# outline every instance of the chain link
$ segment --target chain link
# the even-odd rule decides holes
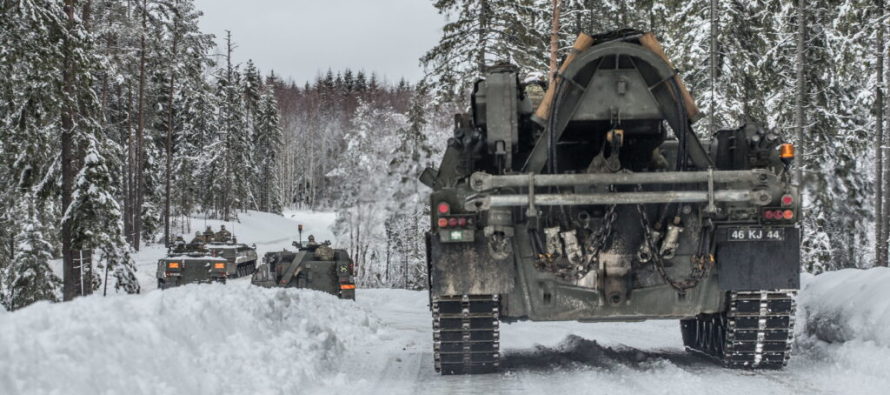
[[[659,275],[671,286],[681,293],[685,294],[686,290],[693,288],[704,278],[714,260],[712,255],[695,255],[691,258],[692,264],[692,270],[688,278],[680,280],[674,279],[668,275],[665,269],[663,259],[656,248],[650,229],[648,217],[642,205],[637,205],[637,209],[640,215],[641,224],[644,234],[644,241],[652,253],[653,262]]]
[[[605,247],[611,237],[613,230],[613,226],[617,219],[616,205],[611,205],[604,214],[601,228],[592,236],[593,242],[587,243],[585,258],[586,264],[581,267],[575,274],[575,278],[582,278],[592,270],[596,270],[599,263],[599,254]]]

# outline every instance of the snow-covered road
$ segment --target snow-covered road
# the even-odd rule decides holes
[[[883,268],[866,271],[850,270],[803,278],[807,287],[801,291],[794,358],[784,371],[754,372],[722,369],[710,360],[684,352],[677,320],[631,323],[521,322],[501,325],[502,372],[479,376],[440,376],[433,370],[431,322],[426,292],[384,289],[359,289],[356,303],[308,290],[258,288],[241,278],[224,285],[191,285],[165,291],[154,290],[154,266],[164,249],[149,246],[137,255],[144,292],[140,295],[91,296],[63,304],[40,303],[12,313],[0,310],[0,394],[335,394],[610,394],[890,394],[890,270]],[[321,240],[331,238],[332,213],[292,213],[284,217],[260,213],[246,213],[234,231],[242,241],[257,244],[259,254],[285,247],[297,236],[296,223],[302,223]]]
[[[876,363],[885,366],[890,360],[890,349],[864,344],[842,351],[824,344],[811,344],[800,350],[786,370],[761,372],[727,370],[704,358],[686,353],[683,348],[678,321],[652,321],[637,323],[541,323],[523,322],[505,325],[501,327],[502,373],[479,376],[440,376],[433,371],[431,324],[426,293],[395,290],[364,290],[358,294],[358,304],[372,311],[383,322],[375,341],[349,351],[340,369],[351,378],[344,386],[318,388],[316,393],[344,390],[373,394],[546,394],[713,394],[734,393],[757,394],[824,393],[887,394],[890,387],[890,379]],[[845,353],[863,353],[863,362],[847,357]]]

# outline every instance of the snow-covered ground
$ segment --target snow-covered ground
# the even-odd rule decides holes
[[[788,394],[793,393],[890,394],[890,292],[890,269],[874,269],[866,271],[852,270],[806,277],[799,301],[796,353],[784,371],[755,372],[728,370],[684,351],[677,321],[586,324],[569,322],[504,324],[502,328],[502,372],[494,375],[440,377],[433,371],[431,325],[426,292],[395,290],[359,290],[357,303],[306,290],[268,290],[250,286],[245,279],[224,285],[193,285],[165,291],[153,290],[136,296],[90,297],[63,304],[41,303],[13,313],[0,311],[0,394],[255,394],[510,394],[514,393],[629,394]],[[286,247],[295,236],[297,220],[320,239],[331,238],[327,226],[334,218],[329,214],[290,213],[285,217],[251,212],[235,229],[239,238],[257,245],[261,252]],[[148,261],[146,249],[139,256]]]

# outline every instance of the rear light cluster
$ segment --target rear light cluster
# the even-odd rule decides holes
[[[455,228],[472,227],[475,223],[473,215],[450,215],[450,205],[446,202],[441,202],[437,204],[437,218],[436,225],[440,228]]]
[[[763,218],[767,220],[792,220],[794,217],[794,211],[789,209],[782,210],[780,209],[765,209],[763,212]]]
[[[472,216],[458,216],[444,217],[440,216],[437,221],[438,228],[455,228],[466,227],[474,225],[474,220]]]
[[[780,198],[781,207],[769,207],[762,209],[762,219],[769,221],[789,221],[794,220],[796,216],[794,208],[795,198],[792,194],[785,194]]]

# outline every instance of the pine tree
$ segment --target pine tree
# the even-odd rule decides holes
[[[546,34],[534,29],[540,16],[531,0],[437,0],[434,5],[440,13],[456,17],[443,27],[443,35],[438,44],[420,59],[427,73],[425,78],[432,88],[432,93],[441,100],[450,102],[463,100],[470,87],[482,74],[486,66],[499,62],[510,62],[519,66],[523,74],[538,72],[546,68]]]
[[[100,259],[98,268],[112,272],[116,281],[115,289],[128,293],[139,293],[140,287],[135,275],[136,269],[135,264],[130,255],[130,248],[124,239],[122,221],[122,214],[114,193],[116,181],[112,172],[113,165],[109,158],[114,156],[115,147],[109,144],[109,140],[102,140],[94,136],[88,136],[84,159],[84,166],[76,177],[73,203],[66,214],[66,218],[73,223],[74,244],[85,250],[90,250]],[[100,282],[98,273],[94,273],[93,283],[96,288]]]
[[[261,97],[258,108],[256,130],[255,155],[257,166],[256,180],[260,180],[257,184],[258,210],[277,213],[281,213],[282,207],[278,197],[280,196],[279,187],[278,171],[282,141],[282,133],[280,125],[278,103],[270,87]]]
[[[11,264],[6,271],[6,297],[3,304],[9,310],[20,309],[38,301],[57,301],[61,283],[60,279],[50,270],[49,261],[53,258],[52,254],[53,248],[44,235],[33,195],[25,194],[19,202],[16,212],[20,228],[16,240],[15,254]]]

